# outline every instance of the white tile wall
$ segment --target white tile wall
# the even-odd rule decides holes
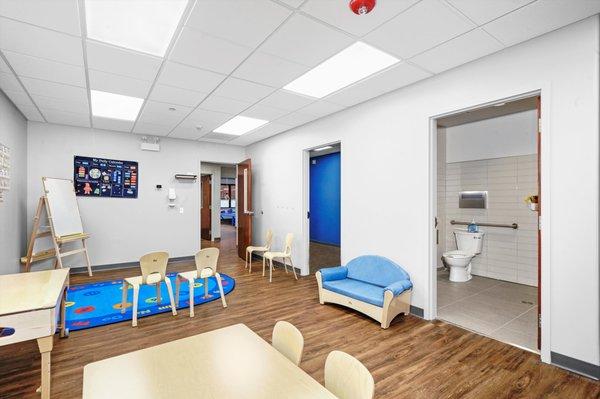
[[[451,163],[445,164],[445,180],[442,168],[438,167],[438,214],[445,219],[445,250],[457,249],[452,230],[459,227],[450,225],[451,220],[484,222],[508,224],[515,222],[520,226],[517,230],[507,228],[481,227],[486,233],[482,253],[472,260],[473,274],[518,283],[537,286],[537,212],[530,211],[524,201],[525,196],[537,194],[537,156],[533,154],[520,156]],[[488,209],[458,209],[458,192],[468,190],[488,190]],[[443,197],[445,201],[445,207],[440,204]]]

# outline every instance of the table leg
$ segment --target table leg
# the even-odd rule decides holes
[[[60,337],[63,338],[66,336],[66,305],[67,291],[67,287],[65,287],[63,291],[63,293],[61,301],[60,317],[61,323],[60,333]]]
[[[41,356],[41,399],[50,399],[50,388],[51,390],[50,381],[51,353],[53,346],[53,336],[46,336],[48,337],[38,338],[37,341],[38,345]]]

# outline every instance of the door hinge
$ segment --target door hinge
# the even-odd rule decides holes
[[[307,215],[307,219],[310,219],[310,213],[308,210]]]
[[[538,230],[540,230],[541,232],[542,228],[542,220],[541,216],[538,216]]]
[[[539,314],[538,315],[538,327],[541,328],[542,326],[542,317],[541,313]]]
[[[540,118],[538,118],[538,132],[541,133],[542,129],[542,119]]]

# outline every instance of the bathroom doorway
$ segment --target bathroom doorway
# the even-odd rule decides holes
[[[535,352],[540,350],[540,294],[541,270],[540,255],[541,247],[539,218],[541,205],[540,196],[540,97],[533,96],[454,114],[437,119],[436,173],[437,183],[435,230],[436,260],[434,268],[437,290],[437,318],[492,338]]]
[[[339,143],[314,148],[308,151],[309,160],[308,171],[308,209],[307,213],[309,241],[308,245],[309,273],[314,273],[324,267],[339,266],[341,262],[340,248],[341,234],[341,147]]]

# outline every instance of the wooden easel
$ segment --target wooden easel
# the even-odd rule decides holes
[[[21,258],[21,263],[25,265],[25,271],[29,272],[31,268],[31,263],[48,259],[55,258],[54,268],[63,268],[62,258],[68,256],[80,253],[84,253],[87,264],[88,274],[92,276],[91,264],[87,250],[86,241],[90,235],[87,233],[80,233],[61,236],[56,236],[55,233],[51,214],[46,197],[40,197],[35,215],[33,221],[33,227],[29,242],[26,256]],[[33,254],[35,242],[37,238],[45,237],[50,236],[53,242],[53,248],[47,249]],[[72,250],[64,252],[60,252],[63,244],[81,240],[82,244],[82,248]],[[49,222],[49,226],[41,226],[41,218],[44,211],[45,210]],[[45,227],[41,230],[40,230],[41,227]]]

